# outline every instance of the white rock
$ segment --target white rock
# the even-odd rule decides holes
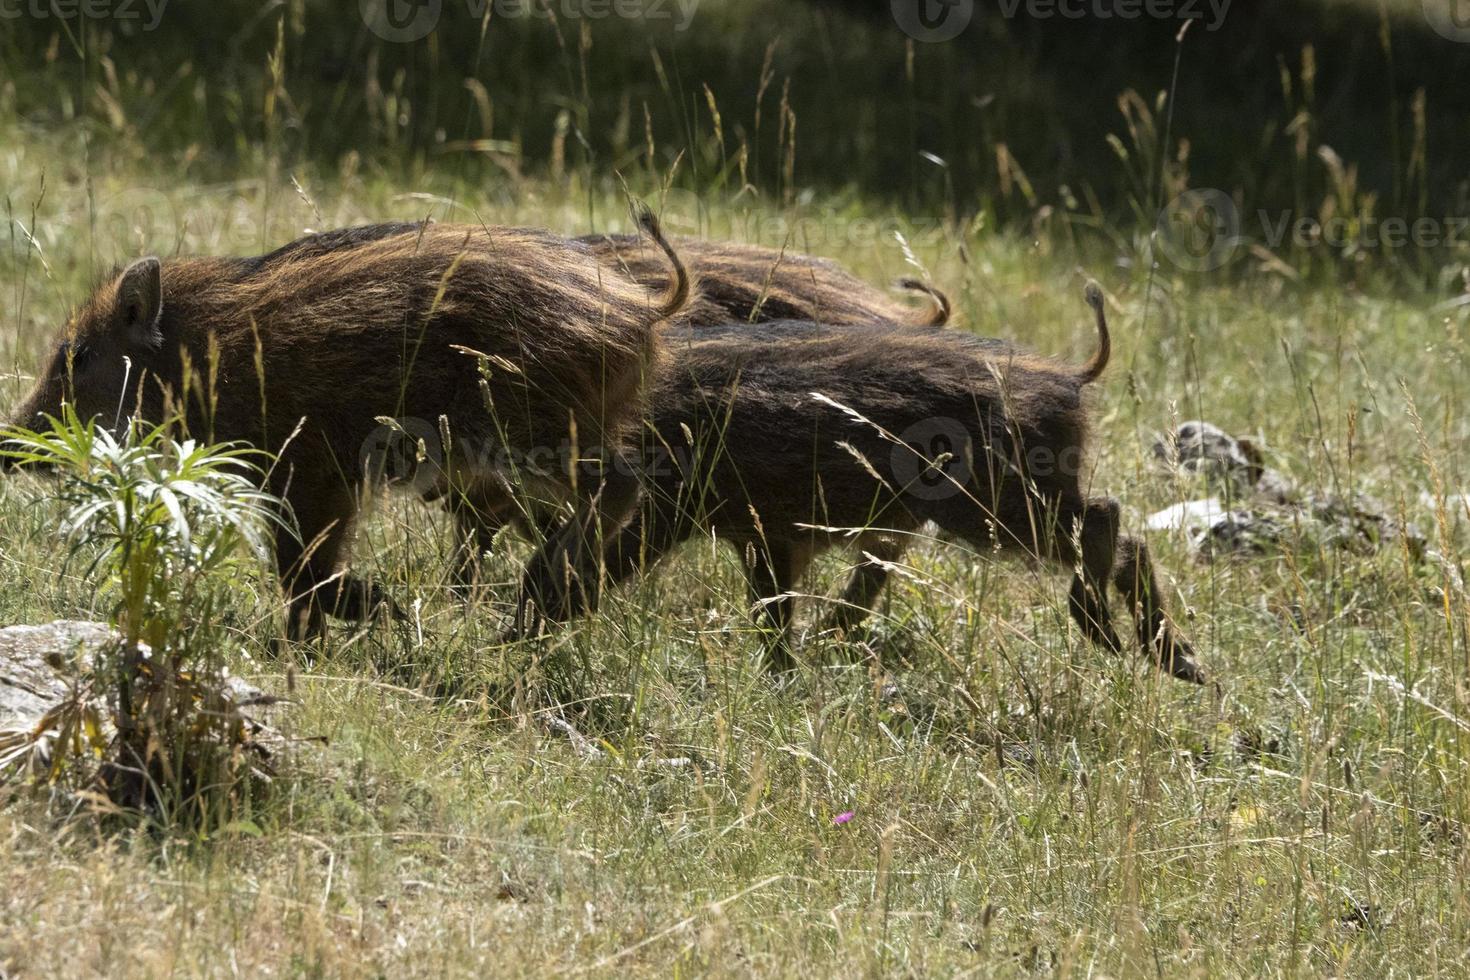
[[[1161,531],[1200,528],[1208,528],[1230,513],[1217,496],[1179,503],[1150,515],[1146,520],[1146,528]]]

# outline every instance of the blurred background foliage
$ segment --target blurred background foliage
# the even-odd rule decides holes
[[[414,0],[442,7],[435,30],[406,44],[375,35],[360,11],[381,0],[212,0],[208,3],[171,0],[160,13],[162,29],[145,31],[150,9],[140,2],[136,20],[20,16],[0,23],[0,107],[39,127],[82,126],[93,146],[106,140],[200,178],[231,176],[260,165],[440,170],[510,195],[526,175],[562,182],[571,174],[647,176],[702,194],[753,195],[777,205],[801,204],[804,194],[858,194],[936,218],[1035,229],[1062,214],[1070,229],[1150,228],[1161,204],[1187,187],[1223,188],[1247,215],[1259,211],[1444,217],[1470,212],[1470,47],[1436,33],[1420,0],[1235,0],[1215,30],[1209,3],[1180,42],[1181,19],[1138,19],[1005,16],[1000,2],[977,1],[969,27],[951,42],[917,43],[899,28],[888,0],[699,0],[686,24],[678,0],[645,0],[648,19],[568,16],[568,0]],[[1178,60],[1176,99],[1167,102]],[[541,7],[532,17],[504,13]]]

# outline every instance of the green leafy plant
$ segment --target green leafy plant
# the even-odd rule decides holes
[[[84,574],[110,602],[109,617],[117,638],[94,655],[76,659],[74,694],[48,714],[20,744],[0,753],[0,762],[20,760],[26,748],[47,751],[41,770],[49,782],[100,783],[109,799],[124,807],[148,806],[178,819],[188,810],[201,814],[232,793],[248,768],[250,726],[229,695],[225,665],[231,641],[222,621],[233,592],[256,564],[268,558],[273,530],[291,530],[282,501],[258,488],[261,453],[245,447],[176,440],[170,426],[131,425],[121,438],[82,419],[67,405],[45,432],[11,429],[0,433],[0,455],[14,466],[47,470],[59,476],[52,495],[63,506],[59,528],[68,564],[85,563]]]

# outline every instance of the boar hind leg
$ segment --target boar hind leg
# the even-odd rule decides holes
[[[1204,674],[1194,662],[1192,649],[1174,630],[1162,606],[1162,592],[1146,545],[1135,539],[1118,535],[1119,506],[1113,499],[1096,499],[1087,504],[1079,536],[1082,548],[1080,570],[1072,582],[1071,603],[1073,617],[1091,640],[1113,651],[1123,648],[1111,625],[1106,603],[1106,590],[1111,584],[1128,603],[1142,651],[1154,659],[1161,669],[1180,680],[1203,684]]]
[[[767,631],[767,666],[775,672],[784,673],[795,669],[790,633],[795,601],[791,594],[810,561],[809,550],[785,542],[768,541],[753,543],[746,548],[745,560],[748,588],[757,623]]]
[[[1147,547],[1142,541],[1124,536],[1118,543],[1118,559],[1113,571],[1113,584],[1128,603],[1136,626],[1139,641],[1145,653],[1154,657],[1162,670],[1179,679],[1198,684],[1205,683],[1205,672],[1195,663],[1190,645],[1175,632],[1162,604],[1162,590],[1157,579]]]
[[[637,503],[640,486],[636,471],[628,461],[620,460],[605,471],[597,492],[579,504],[573,516],[545,542],[529,562],[523,579],[512,637],[522,637],[540,632],[542,622],[564,622],[588,610],[597,609],[601,584],[601,566],[605,547],[621,529]]]
[[[893,535],[869,531],[858,538],[858,548],[864,559],[854,570],[837,606],[828,616],[823,624],[824,628],[850,632],[855,629],[869,616],[887,581],[889,574],[888,567],[900,559],[905,551],[903,542]]]

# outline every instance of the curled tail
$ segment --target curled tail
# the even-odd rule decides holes
[[[923,293],[930,298],[934,305],[934,309],[928,319],[917,325],[935,327],[947,325],[951,317],[952,309],[950,301],[946,294],[919,279],[911,278],[900,279],[897,285],[902,288]]]
[[[1089,281],[1085,289],[1085,300],[1094,311],[1099,340],[1099,346],[1097,352],[1081,369],[1078,376],[1080,383],[1087,384],[1096,381],[1101,375],[1109,363],[1111,355],[1111,340],[1106,318],[1103,291],[1095,281]]]
[[[636,219],[641,228],[648,233],[667,258],[671,267],[672,275],[669,287],[659,301],[658,311],[660,318],[668,318],[682,311],[688,304],[692,295],[692,285],[688,271],[677,253],[664,236],[658,219],[647,205],[639,205],[636,212]]]

